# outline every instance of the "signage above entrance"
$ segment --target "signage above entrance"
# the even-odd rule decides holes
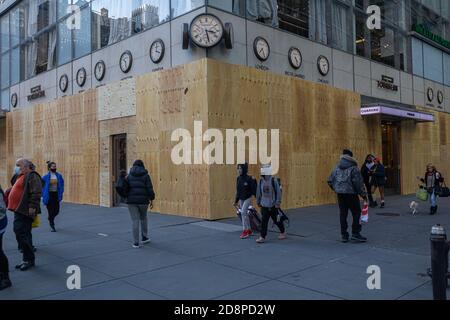
[[[27,96],[28,101],[34,100],[43,97],[45,97],[45,90],[42,90],[40,85],[32,88],[31,89],[31,94]]]
[[[398,90],[398,86],[394,84],[394,78],[383,75],[382,76],[382,80],[378,80],[377,83],[378,83],[378,87],[381,88],[394,91],[395,92],[399,91]]]
[[[370,106],[366,107],[361,107],[361,116],[367,116],[380,114],[381,115],[387,115],[405,119],[413,119],[419,122],[434,122],[434,115],[426,113],[414,111],[399,109],[391,107],[383,106]]]

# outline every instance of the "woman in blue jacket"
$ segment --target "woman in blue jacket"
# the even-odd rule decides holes
[[[42,178],[43,182],[43,202],[46,206],[48,211],[48,218],[51,229],[52,232],[56,232],[55,225],[55,217],[59,214],[60,208],[60,203],[63,199],[64,187],[64,180],[61,174],[57,172],[56,163],[52,162],[47,162],[49,172]]]
[[[6,214],[7,210],[6,205],[4,199],[4,195],[3,191],[0,185],[0,291],[7,288],[12,286],[11,282],[9,278],[9,269],[8,260],[3,250],[3,235],[6,229],[7,225],[7,216]]]

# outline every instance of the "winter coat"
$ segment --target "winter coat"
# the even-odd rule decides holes
[[[444,178],[443,178],[441,173],[437,171],[435,171],[433,172],[434,176],[434,188],[439,187],[440,187],[440,184],[444,182]],[[428,172],[425,172],[424,179],[422,180],[421,178],[421,181],[425,183],[425,185],[427,184]]]
[[[367,162],[366,162],[362,165],[361,170],[361,174],[363,178],[365,185],[369,185],[371,177],[373,173],[373,169],[375,168],[375,163],[373,166],[369,171],[369,168],[366,166]]]
[[[235,203],[236,203],[240,200],[246,200],[253,196],[251,195],[256,195],[256,191],[257,183],[255,179],[247,174],[248,172],[248,167],[244,165],[241,167],[243,171],[241,175],[237,177]]]
[[[371,185],[380,186],[384,186],[386,183],[386,179],[385,166],[380,163],[374,166],[372,171],[373,171],[372,177],[370,183]]]
[[[44,205],[48,205],[50,197],[50,191],[49,193],[50,186],[51,174],[49,171],[49,173],[45,175],[42,179],[43,185],[43,191],[42,189],[43,194],[42,196]],[[55,174],[57,178],[58,182],[57,186],[58,200],[60,203],[63,199],[64,187],[64,180],[61,174],[57,172]]]
[[[36,215],[41,213],[41,209],[40,204],[41,204],[42,188],[42,180],[39,174],[35,171],[32,171],[25,176],[24,187],[24,191],[20,203],[15,212],[26,216],[30,218],[34,219]],[[35,214],[30,214],[28,210],[31,208],[35,209]]]
[[[127,178],[128,183],[129,187],[129,191],[127,197],[127,204],[138,205],[148,205],[151,200],[152,202],[155,198],[155,194],[153,188],[152,182],[147,170],[145,168],[138,166],[133,166]]]
[[[358,168],[357,163],[355,159],[347,155],[342,155],[339,163],[333,171],[327,181],[332,190],[338,194],[356,194],[362,197],[367,197],[367,192],[364,183],[363,178]]]
[[[0,189],[0,235],[2,235],[6,230],[7,225],[8,221],[7,218],[7,210],[6,205],[4,199],[4,194],[2,189]]]

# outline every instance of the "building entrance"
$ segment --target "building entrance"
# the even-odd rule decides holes
[[[387,179],[385,188],[385,192],[387,195],[391,194],[400,194],[401,190],[400,163],[400,154],[399,150],[400,146],[400,122],[382,121],[382,153],[383,163],[385,167]]]
[[[120,206],[125,204],[125,199],[118,195],[115,190],[115,186],[118,179],[122,170],[127,170],[127,137],[125,133],[124,134],[112,136],[112,178],[111,180],[112,184],[113,206]]]

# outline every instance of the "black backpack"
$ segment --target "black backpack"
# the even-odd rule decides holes
[[[121,176],[118,180],[115,187],[117,193],[123,198],[127,198],[130,190],[130,187],[128,181],[125,176]]]

